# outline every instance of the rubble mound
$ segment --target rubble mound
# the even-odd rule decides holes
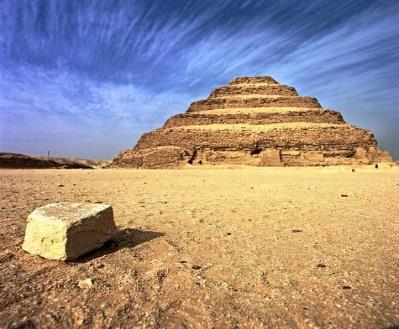
[[[93,169],[93,166],[89,165],[80,161],[71,160],[67,160],[64,158],[52,158],[48,159],[44,157],[33,157],[28,155],[15,153],[5,152],[0,152],[0,168],[27,169],[38,169],[53,168],[76,169]]]
[[[280,84],[272,78],[267,76],[258,77],[239,77],[233,80],[226,86],[215,89],[207,99],[193,102],[185,113],[175,115],[168,119],[162,128],[144,134],[133,149],[122,152],[111,163],[111,167],[164,168],[174,168],[188,165],[219,164],[232,164],[262,166],[306,166],[369,164],[392,161],[390,155],[378,148],[376,139],[371,132],[346,123],[339,112],[323,108],[316,98],[299,95],[295,88]]]

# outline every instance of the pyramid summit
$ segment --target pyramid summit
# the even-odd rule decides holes
[[[368,164],[393,161],[389,154],[380,150],[373,134],[369,131],[346,123],[339,112],[323,108],[316,98],[299,95],[295,88],[280,84],[270,76],[237,77],[227,85],[216,89],[206,99],[193,102],[185,113],[175,115],[168,119],[162,128],[144,134],[133,149],[122,152],[113,160],[111,166],[118,167],[157,168],[174,168],[189,165],[216,164],[233,164],[263,166],[304,166]]]

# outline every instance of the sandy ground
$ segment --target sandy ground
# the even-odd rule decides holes
[[[388,169],[358,169],[353,173],[350,168],[268,168],[173,170],[0,170],[0,328],[135,328],[399,328],[399,167]],[[113,242],[77,262],[61,263],[30,255],[21,250],[27,215],[37,206],[59,201],[79,201],[104,202],[112,204],[120,232]],[[93,283],[92,288],[79,288],[79,281],[90,278]]]

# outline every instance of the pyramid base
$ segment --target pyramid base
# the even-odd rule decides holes
[[[206,165],[238,165],[261,166],[319,166],[342,165],[365,165],[381,163],[388,163],[393,160],[388,154],[374,147],[343,150],[331,150],[327,151],[313,150],[294,150],[267,149],[259,150],[255,149],[251,150],[223,150],[205,149],[189,150],[179,147],[156,147],[158,148],[137,151],[133,150],[122,153],[113,162],[113,167],[127,167],[157,169],[166,168],[179,168],[189,165],[197,166]]]

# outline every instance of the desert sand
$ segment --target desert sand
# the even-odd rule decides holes
[[[0,236],[0,328],[6,328],[228,328],[399,328],[399,167],[385,168],[361,167],[352,172],[350,167],[302,168],[230,168],[226,167],[177,170],[140,170],[126,169],[80,170],[49,169],[37,170],[0,170],[1,215]],[[119,232],[114,241],[75,262],[57,262],[30,255],[21,249],[27,217],[32,210],[41,205],[61,201],[102,202],[112,204]]]

